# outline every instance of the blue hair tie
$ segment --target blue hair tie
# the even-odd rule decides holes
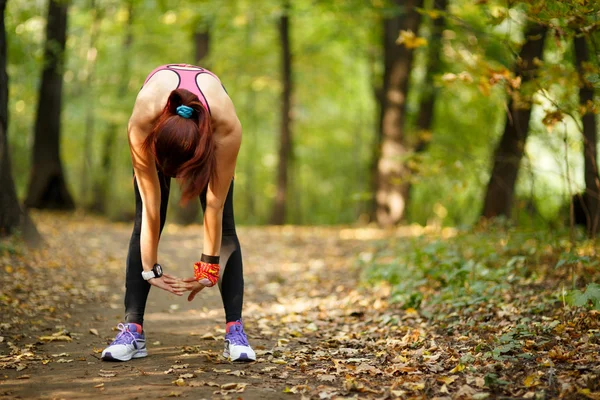
[[[194,109],[188,106],[184,105],[179,105],[176,110],[178,115],[182,117],[187,119],[191,118]]]

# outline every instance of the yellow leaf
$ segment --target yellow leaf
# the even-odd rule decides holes
[[[450,373],[455,373],[463,371],[465,369],[465,365],[459,364],[457,366],[450,371]]]
[[[396,40],[396,44],[400,45],[404,45],[407,49],[412,49],[427,45],[427,40],[424,38],[415,36],[415,33],[410,30],[401,30],[399,35]]]
[[[13,270],[12,266],[5,266],[5,272],[10,274],[11,272],[12,274]]]
[[[540,384],[539,377],[535,374],[531,374],[524,379],[523,383],[525,387],[532,387]]]
[[[437,380],[445,384],[450,384],[457,380],[459,378],[456,376],[451,376],[447,377],[439,377]]]
[[[69,342],[72,341],[72,338],[68,336],[64,335],[60,335],[56,336],[41,336],[39,339],[42,341],[50,342],[57,341],[65,341]]]
[[[185,379],[179,378],[176,380],[171,382],[174,384],[178,386],[185,386],[186,384],[184,380]]]

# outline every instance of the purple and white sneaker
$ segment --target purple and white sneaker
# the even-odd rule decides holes
[[[225,337],[225,343],[223,356],[233,362],[239,361],[240,362],[251,362],[256,360],[256,356],[254,351],[249,344],[241,321],[236,321],[236,322],[228,324],[227,331]]]
[[[120,331],[113,342],[106,348],[102,351],[102,359],[106,361],[128,361],[134,358],[141,358],[147,356],[146,343],[145,336],[139,325],[131,323],[127,324],[119,323],[118,328]]]

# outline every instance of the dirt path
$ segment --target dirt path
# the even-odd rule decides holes
[[[114,327],[123,319],[124,264],[131,226],[73,215],[38,214],[34,217],[49,245],[44,250],[32,252],[2,240],[0,246],[0,399],[30,398],[59,399],[113,398],[117,399],[183,397],[193,399],[278,399],[282,398],[331,399],[345,398],[454,400],[508,398],[539,399],[600,399],[600,312],[588,307],[568,307],[558,300],[552,275],[542,282],[526,278],[504,285],[490,280],[491,296],[455,298],[415,308],[391,303],[390,286],[357,287],[360,268],[376,267],[380,270],[418,274],[418,265],[409,265],[394,254],[401,243],[409,254],[428,242],[412,242],[410,228],[396,230],[393,236],[377,242],[383,231],[331,228],[240,228],[238,233],[243,247],[246,288],[244,314],[246,329],[259,360],[251,364],[233,365],[222,358],[224,314],[217,288],[205,289],[193,303],[154,288],[150,294],[145,326],[150,357],[123,363],[101,362],[100,352],[115,335]],[[161,243],[160,261],[170,273],[189,276],[202,248],[202,227],[167,226]],[[430,278],[423,290],[433,291],[440,282]],[[437,247],[441,258],[455,255]],[[538,270],[557,263],[540,261]],[[445,267],[435,260],[433,269]]]
[[[35,319],[23,323],[3,321],[1,354],[13,356],[4,358],[5,369],[0,370],[0,399],[35,398],[60,399],[109,397],[118,399],[180,397],[196,399],[222,397],[253,399],[277,399],[317,387],[315,369],[325,385],[334,385],[337,378],[326,373],[335,366],[317,349],[325,342],[349,335],[350,326],[340,325],[344,318],[355,318],[364,314],[359,310],[353,317],[347,309],[361,300],[354,290],[357,273],[352,263],[356,255],[369,245],[367,241],[342,239],[338,229],[240,228],[238,233],[243,246],[246,289],[244,313],[246,330],[260,360],[251,364],[231,364],[222,357],[224,318],[220,296],[216,288],[205,290],[192,303],[154,288],[150,293],[145,324],[150,357],[123,363],[109,363],[99,360],[99,352],[115,335],[113,327],[123,319],[124,263],[131,226],[77,217],[39,215],[37,223],[53,249],[60,249],[85,264],[69,268],[73,282],[67,289],[84,299],[75,300],[64,309],[35,312]],[[182,276],[191,275],[193,262],[200,256],[202,228],[198,226],[185,228],[167,225],[159,251],[161,261],[169,272]],[[39,338],[55,334],[56,339],[62,330],[62,340],[46,342]],[[347,348],[348,354],[359,355],[359,350]],[[76,291],[89,290],[90,294],[84,295]],[[50,302],[55,287],[47,295]],[[76,289],[82,281],[84,289]]]

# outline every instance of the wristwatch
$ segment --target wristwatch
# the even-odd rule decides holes
[[[151,271],[143,271],[142,274],[143,279],[147,281],[148,280],[154,278],[158,278],[162,276],[163,274],[163,270],[161,265],[157,263],[156,265],[155,263]]]

